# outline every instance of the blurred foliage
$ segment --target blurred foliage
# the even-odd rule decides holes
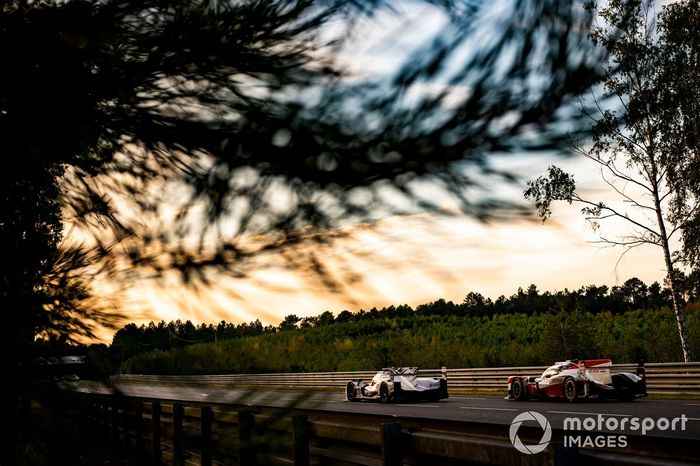
[[[427,1],[422,5],[438,11],[445,26],[381,76],[359,76],[337,57],[356,45],[353,26],[372,22],[380,14],[399,15],[402,8],[389,1],[338,2],[317,0],[225,2],[90,0],[27,2],[5,0],[0,6],[0,44],[0,57],[7,71],[0,80],[0,149],[13,168],[0,174],[3,181],[25,172],[30,178],[45,167],[67,167],[59,200],[67,221],[82,226],[92,238],[83,244],[91,265],[101,260],[103,271],[113,273],[145,269],[156,276],[175,268],[187,282],[208,279],[202,269],[215,267],[236,275],[246,272],[246,257],[308,241],[321,243],[334,236],[326,230],[342,219],[360,221],[391,214],[443,209],[445,201],[420,192],[417,181],[430,183],[450,197],[459,210],[482,219],[523,208],[490,195],[470,196],[467,189],[482,185],[478,172],[513,181],[515,174],[500,171],[489,164],[489,156],[517,151],[563,151],[568,134],[585,128],[570,109],[575,96],[596,81],[603,52],[586,41],[591,17],[577,2],[513,1],[506,15],[495,15],[502,6]],[[490,34],[473,49],[474,37]],[[316,259],[318,273],[324,274],[323,262]]]
[[[47,170],[32,177],[18,177],[10,182],[0,184],[0,240],[4,252],[0,256],[0,298],[3,304],[9,303],[7,297],[13,297],[12,307],[0,306],[12,330],[9,343],[19,348],[34,339],[33,324],[40,319],[42,312],[42,304],[48,299],[51,292],[50,282],[47,278],[57,255],[62,231],[59,206],[57,200],[59,189],[57,185],[55,173]],[[36,209],[37,205],[43,203],[48,199],[43,209]]]

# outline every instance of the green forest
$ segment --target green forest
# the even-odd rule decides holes
[[[619,363],[636,362],[640,359],[650,362],[682,361],[675,318],[670,306],[669,291],[657,283],[649,285],[634,277],[620,286],[611,287],[590,285],[573,291],[540,292],[534,284],[508,297],[502,296],[494,301],[476,292],[469,292],[461,303],[439,300],[414,307],[403,305],[352,312],[345,310],[336,315],[328,311],[316,316],[300,318],[290,314],[277,326],[265,326],[259,321],[237,325],[225,322],[195,325],[189,321],[162,322],[143,325],[129,324],[117,331],[111,345],[94,345],[85,349],[91,361],[105,372],[164,374],[192,374],[368,370],[391,365],[415,365],[425,368],[545,365],[560,359],[608,357]],[[692,346],[700,348],[700,287],[694,274],[684,279],[688,329]]]

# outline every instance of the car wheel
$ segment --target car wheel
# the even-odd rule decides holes
[[[577,390],[575,381],[571,378],[566,378],[563,384],[563,394],[566,401],[571,402],[575,401],[577,398]]]
[[[355,384],[352,382],[348,382],[346,386],[346,399],[349,401],[356,401],[358,400],[357,396],[357,392]]]
[[[526,396],[524,383],[523,383],[522,379],[515,379],[511,385],[511,394],[514,400],[519,401],[525,400]]]
[[[380,401],[383,403],[387,403],[391,401],[391,397],[390,396],[388,387],[385,383],[380,386],[379,396],[380,394]]]

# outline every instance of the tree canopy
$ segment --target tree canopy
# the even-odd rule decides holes
[[[700,122],[698,121],[700,96],[700,39],[695,32],[700,24],[700,3],[695,0],[690,0],[669,5],[665,10],[663,20],[659,23],[660,43],[663,57],[658,78],[659,82],[658,88],[664,114],[663,122],[667,136],[662,143],[662,148],[667,158],[673,161],[670,172],[670,177],[676,189],[677,197],[673,205],[674,213],[681,225],[683,248],[681,259],[690,267],[700,271],[700,209],[697,204],[700,197]]]

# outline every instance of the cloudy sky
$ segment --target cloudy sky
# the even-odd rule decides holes
[[[346,228],[348,235],[335,241],[331,247],[318,252],[342,286],[339,291],[330,290],[309,268],[287,269],[282,262],[268,264],[243,279],[216,275],[211,286],[195,289],[183,287],[177,275],[156,280],[145,280],[114,295],[135,321],[189,319],[197,323],[214,323],[219,321],[244,322],[260,319],[263,323],[277,325],[286,315],[309,316],[328,310],[336,314],[345,309],[352,311],[406,303],[414,306],[441,298],[460,302],[469,291],[476,291],[494,299],[501,295],[509,296],[533,283],[542,291],[574,289],[590,284],[618,285],[634,275],[648,283],[664,278],[662,255],[654,246],[638,248],[621,258],[623,249],[603,247],[590,243],[598,238],[582,216],[578,207],[560,203],[555,205],[553,217],[545,223],[535,220],[515,220],[484,223],[462,216],[437,216],[429,214],[386,218],[372,225],[358,225]],[[570,160],[560,164],[573,173],[584,191],[605,197],[604,185],[595,179],[595,171],[582,160]],[[541,173],[546,169],[548,159],[524,158],[520,159],[521,171]],[[612,224],[602,230],[610,236],[627,232],[623,226]],[[522,193],[524,185],[506,187],[514,193]]]
[[[588,225],[577,206],[557,204],[551,219],[545,225],[536,220],[516,219],[484,223],[462,216],[437,216],[429,214],[384,218],[372,225],[349,225],[344,229],[347,235],[317,253],[329,266],[342,286],[334,292],[307,267],[290,269],[274,261],[245,277],[215,276],[210,286],[195,289],[184,287],[176,275],[155,280],[144,280],[125,289],[114,283],[100,283],[100,293],[126,311],[132,321],[189,319],[196,323],[245,322],[260,319],[263,323],[277,325],[286,315],[309,316],[329,310],[336,314],[345,309],[353,311],[394,304],[416,305],[442,298],[460,302],[468,291],[476,291],[494,299],[501,295],[509,296],[533,283],[542,291],[574,289],[590,284],[616,285],[634,276],[648,283],[664,280],[662,255],[653,247],[638,248],[621,258],[623,250],[607,248],[592,244],[598,237]],[[355,26],[349,35],[342,24],[331,24],[326,33],[330,36],[344,34],[352,38],[348,46],[339,53],[339,59],[356,78],[390,72],[414,49],[445,29],[447,20],[438,10],[407,1],[402,11],[377,15]],[[496,168],[505,168],[521,176],[521,182],[509,185],[495,182],[475,196],[488,195],[522,203],[525,181],[545,172],[552,159],[546,156],[520,156],[515,154],[502,161],[494,160]],[[610,200],[610,192],[598,176],[597,169],[584,161],[573,158],[554,162],[574,174],[579,189],[599,200]],[[627,232],[624,224],[603,225],[603,231],[611,237]],[[508,2],[497,2],[490,13],[497,17]],[[455,88],[455,104],[466,89]],[[112,334],[105,332],[102,337],[108,341]],[[435,92],[427,87],[416,92]]]

